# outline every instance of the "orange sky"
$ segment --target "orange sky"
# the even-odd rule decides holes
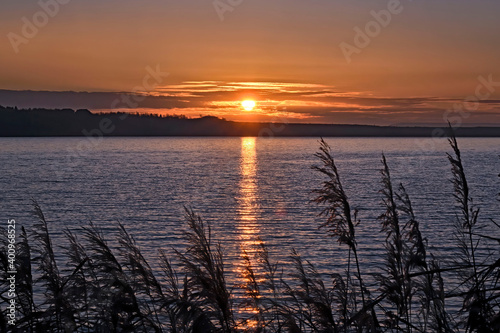
[[[231,119],[252,121],[282,119],[289,121],[385,124],[443,123],[445,111],[476,94],[480,76],[493,82],[500,82],[500,50],[499,23],[500,2],[481,0],[362,1],[244,0],[238,5],[231,6],[224,0],[226,10],[216,9],[213,1],[175,0],[116,1],[76,0],[54,7],[55,0],[44,0],[57,12],[40,25],[33,37],[22,33],[27,21],[35,25],[34,16],[43,10],[36,1],[5,0],[0,6],[0,31],[6,36],[0,40],[0,105],[88,108],[96,111],[114,109],[108,101],[114,94],[138,91],[149,96],[133,107],[133,111],[190,114],[211,114]],[[463,118],[464,124],[500,124],[500,85],[492,88]],[[142,82],[148,74],[147,67],[170,73],[147,90]],[[375,29],[361,47],[355,42],[357,28],[366,33],[367,25]],[[258,102],[254,112],[244,112],[240,101],[251,97]],[[44,91],[21,99],[14,90]],[[342,44],[357,47],[347,60]],[[84,95],[68,92],[91,92]]]

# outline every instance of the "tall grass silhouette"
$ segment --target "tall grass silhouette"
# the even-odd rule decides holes
[[[312,168],[325,179],[313,193],[312,201],[320,207],[319,215],[323,220],[320,227],[346,250],[347,266],[345,271],[331,271],[327,280],[312,264],[295,251],[290,254],[292,265],[285,267],[273,262],[263,241],[254,258],[244,254],[244,296],[237,295],[229,284],[222,244],[214,242],[210,225],[190,208],[185,209],[186,233],[186,248],[159,252],[161,272],[153,270],[133,238],[122,224],[117,225],[118,247],[112,247],[98,226],[89,224],[76,233],[65,230],[66,246],[58,247],[52,243],[48,222],[39,204],[33,201],[34,215],[37,220],[28,234],[23,227],[17,239],[16,280],[17,320],[14,328],[7,323],[8,282],[7,231],[0,227],[0,294],[2,301],[0,324],[2,332],[222,332],[482,332],[500,332],[500,260],[498,251],[500,225],[493,219],[489,228],[497,233],[486,233],[478,218],[480,214],[471,197],[466,175],[457,141],[452,134],[449,141],[452,151],[448,154],[457,208],[455,230],[457,249],[456,260],[452,263],[441,263],[429,250],[404,184],[394,184],[386,157],[382,156],[380,193],[383,205],[378,221],[385,236],[385,251],[383,268],[376,276],[377,288],[366,288],[355,230],[360,222],[351,205],[330,147],[322,139],[316,156],[319,163]],[[477,249],[481,243],[495,244],[487,257],[478,255]],[[238,309],[245,306],[252,307],[251,317],[242,318]],[[459,299],[461,311],[450,311],[447,302]],[[443,275],[452,275],[456,283],[446,284]],[[57,258],[62,256],[66,265],[59,267]]]

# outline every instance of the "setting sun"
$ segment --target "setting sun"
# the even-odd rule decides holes
[[[244,100],[246,101],[242,101],[241,104],[245,110],[246,111],[252,111],[256,105],[256,102],[252,100]]]

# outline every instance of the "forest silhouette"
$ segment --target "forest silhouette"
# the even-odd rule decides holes
[[[289,137],[293,136],[302,137],[438,137],[445,137],[448,133],[446,127],[411,127],[356,125],[291,123],[277,122],[235,122],[211,116],[207,116],[196,118],[189,118],[185,116],[129,113],[118,112],[110,113],[93,113],[85,109],[76,110],[68,109],[19,109],[15,107],[0,107],[0,137],[9,137],[84,136],[232,136]],[[500,137],[500,127],[462,127],[456,129],[456,135],[463,137]]]

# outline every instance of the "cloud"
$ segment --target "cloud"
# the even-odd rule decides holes
[[[294,82],[234,82],[212,81],[187,81],[182,83],[158,87],[154,92],[137,92],[143,100],[131,109],[112,110],[113,103],[116,99],[133,98],[134,94],[127,92],[78,92],[24,91],[0,90],[0,105],[27,108],[41,107],[50,108],[85,108],[98,112],[121,111],[184,114],[188,116],[212,115],[234,120],[257,121],[268,121],[273,118],[277,121],[372,124],[384,125],[401,123],[430,124],[440,124],[444,123],[443,114],[455,104],[464,101],[452,98],[422,97],[394,98],[374,95],[370,92],[348,91],[341,91],[335,87],[318,84]],[[476,124],[500,124],[499,110],[500,100],[486,100],[480,102],[478,109],[467,121],[472,121]],[[257,106],[251,113],[243,112],[240,101],[250,98],[257,102]]]

